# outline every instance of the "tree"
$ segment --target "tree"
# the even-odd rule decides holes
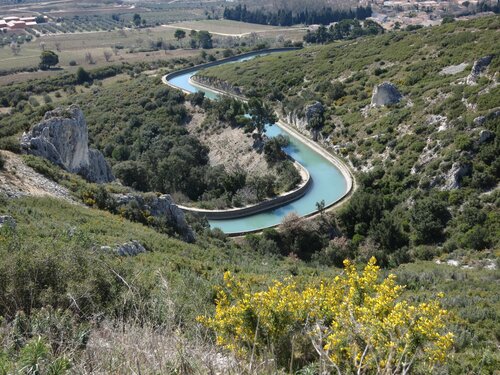
[[[76,73],[76,78],[78,83],[81,84],[85,83],[86,82],[90,82],[91,80],[90,74],[83,68],[81,67],[79,67]]]
[[[204,49],[209,49],[213,48],[212,35],[207,31],[202,30],[197,33],[197,37],[200,47]]]
[[[15,56],[19,55],[19,53],[21,48],[19,44],[13,41],[13,42],[10,43],[10,47],[12,52]]]
[[[35,20],[37,24],[44,23],[46,22],[46,20],[44,16],[40,15],[36,17]]]
[[[277,163],[287,159],[287,154],[283,151],[283,147],[286,147],[289,143],[289,139],[283,135],[279,135],[270,139],[265,143],[264,148],[264,152],[265,158],[267,163],[271,166],[275,165]]]
[[[445,202],[434,196],[422,199],[416,202],[410,214],[410,221],[414,234],[416,244],[426,244],[435,243],[441,241],[443,236],[443,231],[451,216],[446,206]]]
[[[133,21],[134,25],[138,27],[139,26],[141,25],[141,16],[137,13],[133,15]]]
[[[185,38],[186,37],[186,33],[185,31],[181,29],[177,29],[174,34],[174,36],[177,40],[178,41]]]
[[[50,67],[57,65],[59,62],[59,58],[57,54],[55,52],[51,51],[43,51],[41,55],[40,54],[40,59],[39,68],[43,70],[50,69]]]
[[[121,180],[124,185],[129,186],[137,190],[144,191],[149,191],[149,179],[148,174],[146,168],[142,163],[135,161],[125,161],[117,164],[113,167],[113,172],[116,177]]]
[[[85,55],[85,61],[89,64],[95,64],[95,60],[93,58],[92,54],[89,52],[88,51]]]
[[[312,130],[314,135],[314,140],[317,140],[317,134],[319,130],[323,128],[325,122],[324,109],[322,103],[318,102],[310,107],[306,113],[307,123],[307,128]]]
[[[416,367],[425,368],[425,373],[431,373],[436,364],[444,362],[453,344],[453,335],[448,329],[449,313],[441,307],[439,300],[425,301],[417,304],[407,301],[402,294],[404,287],[397,285],[393,274],[379,282],[380,270],[376,263],[375,258],[371,258],[362,272],[358,272],[354,264],[345,260],[345,272],[336,278],[311,283],[302,287],[292,278],[282,281],[276,281],[264,290],[255,292],[250,283],[244,285],[227,271],[224,275],[225,286],[217,291],[216,308],[214,317],[202,316],[198,318],[201,323],[215,331],[218,344],[248,359],[251,367],[254,361],[267,360],[294,373],[312,363],[319,365],[318,373],[353,374],[407,374]]]
[[[330,99],[335,101],[345,96],[346,95],[345,90],[345,86],[342,82],[336,81],[329,87],[327,94]]]
[[[269,125],[273,125],[278,119],[272,108],[270,107],[260,99],[254,97],[249,100],[248,104],[249,110],[249,114],[251,117],[251,124],[257,131],[260,137],[265,131],[265,126],[269,124]]]

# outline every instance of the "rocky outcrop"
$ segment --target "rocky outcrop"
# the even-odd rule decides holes
[[[195,238],[193,231],[186,222],[184,213],[173,201],[170,195],[165,194],[158,196],[154,194],[117,194],[114,197],[118,206],[133,204],[138,206],[141,211],[147,211],[151,216],[165,220],[172,225],[185,241],[189,242],[193,242]]]
[[[238,96],[242,96],[243,94],[240,88],[234,86],[223,80],[217,78],[201,76],[202,75],[195,75],[190,78],[193,83],[203,86],[207,86],[213,88]]]
[[[136,240],[132,240],[132,241],[119,245],[113,248],[109,246],[101,246],[101,250],[109,252],[109,251],[113,251],[117,254],[121,256],[135,256],[142,253],[147,252],[143,245]]]
[[[448,66],[443,68],[440,72],[440,75],[454,75],[459,73],[465,70],[466,67],[467,69],[468,64],[466,63],[460,63],[462,64]]]
[[[60,108],[47,112],[41,122],[33,127],[31,131],[22,136],[21,145],[23,152],[45,158],[70,172],[79,174],[91,182],[103,183],[114,180],[111,170],[100,151],[88,148],[88,128],[82,111],[78,106],[73,105],[65,109]]]
[[[474,125],[480,126],[483,125],[486,121],[487,120],[486,116],[479,116],[475,118],[474,119],[473,121]]]
[[[385,106],[398,103],[403,98],[396,86],[389,82],[385,82],[381,84],[374,87],[372,96],[371,101],[371,106]]]
[[[323,125],[323,118],[325,110],[323,104],[319,102],[314,103],[309,105],[305,107],[305,116],[307,124],[307,128],[310,130],[313,140],[316,141],[318,140],[318,135]]]
[[[303,110],[298,109],[288,112],[281,113],[285,118],[287,123],[290,124],[295,128],[302,134],[307,136],[311,138],[315,141],[321,142],[323,140],[321,132],[321,127],[316,127],[310,122],[317,116],[322,116],[325,110],[323,104],[319,102],[315,102],[315,103],[307,105]]]
[[[307,121],[305,117],[301,112],[297,110],[294,110],[290,112],[286,112],[285,115],[286,122],[290,124],[299,130],[302,134],[307,135],[311,135],[309,130],[308,129],[308,125]]]
[[[445,182],[442,188],[444,190],[452,190],[460,188],[460,183],[463,177],[468,176],[471,172],[471,166],[467,164],[462,164],[456,161],[448,172],[445,177]]]
[[[483,130],[480,132],[479,139],[479,143],[482,144],[490,141],[494,139],[495,137],[495,133],[491,131],[487,130]]]
[[[63,199],[72,203],[76,203],[71,194],[66,188],[40,174],[24,163],[21,156],[7,151],[0,151],[0,155],[2,155],[6,161],[3,170],[0,170],[0,194],[3,194],[10,198],[17,198],[25,196],[49,196],[60,199]]]
[[[496,109],[486,115],[479,116],[475,118],[474,119],[473,121],[474,125],[479,126],[485,125],[484,124],[485,122],[493,120],[499,117],[500,117],[500,110],[498,109]]]
[[[465,82],[469,85],[473,85],[477,84],[477,81],[480,75],[488,66],[490,64],[493,57],[492,55],[488,55],[488,56],[483,57],[474,62],[471,72],[467,77]]]
[[[437,131],[439,132],[443,131],[448,130],[450,125],[449,126],[448,120],[446,116],[438,115],[430,115],[427,117],[427,121],[426,121],[428,125],[436,127],[437,125]]]
[[[4,215],[0,216],[0,228],[5,227],[10,227],[11,229],[15,229],[16,227],[16,223],[15,219],[11,216],[7,215]]]

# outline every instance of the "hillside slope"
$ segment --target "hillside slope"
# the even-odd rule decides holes
[[[457,22],[410,32],[392,32],[382,35],[311,47],[275,56],[265,56],[242,64],[222,66],[201,71],[200,76],[216,85],[223,82],[238,88],[248,96],[258,95],[272,101],[283,117],[305,134],[316,135],[323,146],[347,160],[356,170],[362,188],[341,216],[346,234],[359,242],[368,237],[380,239],[380,234],[373,233],[377,223],[383,216],[405,235],[389,247],[399,248],[410,240],[412,244],[445,244],[446,251],[462,248],[484,249],[498,246],[499,231],[497,210],[500,167],[498,134],[500,129],[500,47],[497,42],[500,34],[500,17],[495,16],[468,21]],[[399,102],[384,106],[372,104],[372,97],[375,87],[387,81],[403,95]],[[307,123],[305,112],[317,101],[325,108],[323,121],[313,127]],[[433,199],[443,205],[442,216],[436,212],[418,217],[409,211],[428,205]],[[382,213],[369,213],[371,199],[381,199]],[[466,217],[468,210],[479,212],[477,218]]]
[[[420,149],[426,146],[431,147],[444,137],[449,140],[435,149],[441,157],[454,149],[452,141],[459,132],[478,138],[480,130],[488,126],[482,122],[480,126],[472,120],[482,115],[487,115],[500,105],[500,89],[498,85],[500,66],[500,48],[496,42],[499,34],[500,16],[465,22],[459,22],[412,32],[392,32],[384,35],[306,48],[277,56],[266,56],[242,64],[222,66],[203,71],[200,75],[223,80],[241,88],[248,95],[268,96],[286,116],[304,118],[304,107],[319,100],[326,106],[325,123],[321,131],[325,145],[336,146],[335,150],[348,158],[359,169],[368,169],[381,164],[389,157],[398,159],[415,140],[425,143],[417,145],[408,162],[415,162]],[[404,97],[400,103],[389,108],[369,106],[374,86],[388,80],[396,85]],[[485,71],[478,75],[476,83],[466,82],[475,61],[486,56],[494,56]]]

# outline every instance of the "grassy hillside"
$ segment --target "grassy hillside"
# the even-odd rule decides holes
[[[213,313],[214,287],[222,284],[222,274],[228,269],[241,280],[257,289],[273,280],[295,275],[298,283],[332,277],[340,270],[314,264],[307,264],[295,258],[283,257],[254,251],[247,244],[237,245],[231,241],[200,236],[197,244],[187,244],[158,233],[151,229],[99,210],[90,209],[47,198],[28,198],[9,200],[1,198],[0,213],[12,215],[17,221],[17,229],[0,228],[1,277],[0,282],[0,314],[9,322],[22,311],[32,317],[34,327],[26,331],[24,340],[29,340],[36,331],[47,341],[53,334],[37,319],[51,313],[39,309],[49,307],[74,317],[73,330],[86,321],[89,345],[76,350],[72,339],[66,338],[55,354],[67,356],[73,366],[81,366],[89,350],[99,350],[95,340],[106,338],[117,349],[113,352],[101,352],[100,363],[92,363],[108,371],[124,369],[129,359],[122,364],[115,363],[118,355],[136,355],[132,348],[124,346],[131,335],[180,335],[187,348],[207,346],[205,350],[215,350],[211,340],[195,321],[196,315]],[[463,373],[465,367],[473,373],[489,373],[498,359],[494,353],[498,336],[498,312],[500,304],[496,290],[499,275],[497,270],[469,269],[418,261],[395,269],[398,283],[408,285],[404,297],[417,301],[433,298],[440,290],[446,293],[442,303],[454,314],[452,330],[457,338],[453,355],[449,364],[452,373]],[[101,246],[113,246],[137,239],[148,251],[135,257],[120,257],[100,249]],[[4,325],[0,333],[6,346],[12,339],[12,328]],[[124,328],[109,338],[108,325],[120,324]],[[159,353],[159,361],[165,360],[166,353]],[[53,313],[54,324],[61,316]],[[60,325],[58,331],[70,336]],[[140,366],[148,362],[141,357]]]

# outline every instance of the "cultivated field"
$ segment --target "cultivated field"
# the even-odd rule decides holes
[[[247,23],[228,20],[202,20],[198,21],[187,21],[164,25],[169,28],[175,28],[191,30],[191,29],[198,30],[206,30],[214,34],[225,35],[238,36],[255,32],[259,33],[273,31],[284,30],[283,28],[272,26]],[[286,28],[286,30],[290,30],[294,28]]]
[[[63,69],[55,69],[46,71],[24,72],[2,76],[0,76],[0,86],[3,85],[16,82],[23,82],[35,78],[42,78],[59,74],[63,72],[76,72],[79,66],[83,66],[85,68],[91,69],[108,65],[113,65],[119,62],[135,63],[145,61],[154,61],[162,59],[167,59],[196,56],[200,54],[200,50],[187,50],[177,49],[179,50],[165,51],[158,51],[134,53],[130,53],[112,57],[109,62],[106,62],[103,55],[96,55],[96,63],[91,65],[83,61],[81,65],[75,66],[63,66]],[[32,60],[35,66],[39,60],[40,51],[37,55],[29,58]],[[4,62],[6,66],[9,61],[12,64],[18,61],[6,60],[8,61],[0,61],[0,67]],[[215,50],[211,53],[219,53],[219,50]],[[79,54],[74,50],[73,56]],[[85,59],[79,58],[78,62]],[[63,61],[66,58],[62,57]]]
[[[90,65],[85,58],[86,53],[90,53],[97,66],[107,63],[104,56],[105,51],[113,54],[109,61],[136,61],[148,56],[166,54],[162,51],[150,52],[140,52],[151,48],[151,44],[162,40],[169,43],[176,43],[173,35],[175,30],[157,27],[150,29],[121,30],[106,32],[96,32],[63,34],[45,35],[38,38],[29,43],[22,44],[18,56],[14,55],[8,46],[0,49],[0,69],[8,69],[37,66],[42,49],[55,51],[59,55],[60,67],[67,67],[72,60],[83,66]],[[169,53],[174,51],[166,51]]]
[[[183,56],[196,54],[200,51],[180,51],[176,50],[162,51],[150,51],[153,45],[161,42],[179,47],[187,46],[189,36],[179,43],[174,37],[175,30],[179,28],[187,30],[207,30],[213,34],[216,39],[227,37],[249,37],[253,35],[263,40],[272,41],[278,39],[301,40],[305,32],[304,28],[284,28],[223,20],[205,20],[184,22],[142,29],[129,29],[121,30],[51,34],[41,36],[28,43],[23,43],[16,56],[7,45],[0,49],[0,70],[7,70],[16,68],[33,67],[37,66],[42,49],[55,51],[58,55],[60,61],[59,66],[63,68],[70,68],[70,62],[74,61],[77,65],[86,67],[107,65],[118,61],[131,62],[152,60],[169,56]],[[105,53],[111,55],[106,62]],[[87,54],[95,63],[91,64]]]

